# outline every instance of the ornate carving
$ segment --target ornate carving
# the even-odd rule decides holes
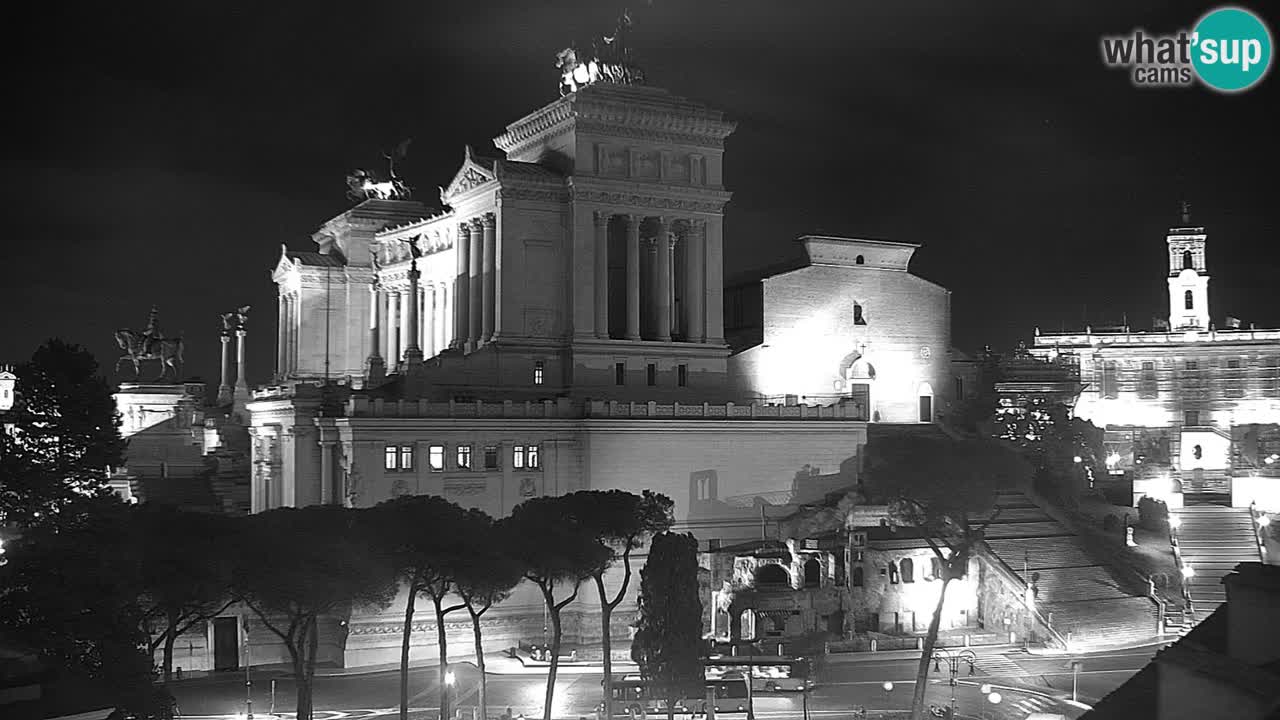
[[[493,180],[474,168],[467,168],[457,182],[453,189],[455,193],[468,191]]]
[[[458,482],[447,482],[444,487],[445,494],[448,496],[469,496],[482,494],[487,490],[484,481],[460,481]]]
[[[572,194],[575,201],[594,203],[690,212],[721,213],[728,200],[706,200],[670,198],[615,192],[584,190],[577,190]]]

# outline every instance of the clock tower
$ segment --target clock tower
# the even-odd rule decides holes
[[[1209,276],[1206,269],[1205,248],[1206,236],[1204,228],[1191,225],[1189,203],[1182,202],[1180,225],[1170,228],[1166,237],[1168,248],[1169,326],[1171,331],[1186,330],[1208,330],[1210,319],[1208,297]]]

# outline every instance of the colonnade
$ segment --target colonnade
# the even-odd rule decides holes
[[[449,283],[441,281],[423,281],[415,288],[410,285],[393,288],[382,288],[375,284],[370,286],[371,318],[370,326],[372,354],[390,360],[388,367],[395,367],[395,363],[403,358],[411,343],[410,330],[416,322],[417,332],[413,339],[426,359],[436,355],[453,344],[452,325],[449,320],[454,299]],[[411,305],[416,305],[416,312],[411,312]]]

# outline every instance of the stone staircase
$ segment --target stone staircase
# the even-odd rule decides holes
[[[1157,635],[1158,609],[1152,600],[1127,588],[1110,567],[1094,558],[1082,540],[1021,493],[1003,493],[998,498],[999,513],[986,532],[988,547],[1025,582],[1036,588],[1036,608],[1064,638],[1069,636],[1073,649],[1139,643]]]
[[[1194,575],[1183,581],[1191,599],[1194,615],[1191,619],[1193,624],[1202,620],[1227,600],[1221,579],[1242,562],[1262,562],[1250,509],[1225,507],[1216,505],[1195,505],[1172,511],[1172,515],[1178,518],[1180,525],[1174,533],[1183,564],[1192,568]]]

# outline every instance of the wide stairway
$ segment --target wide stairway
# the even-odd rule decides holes
[[[1036,604],[1038,610],[1064,638],[1070,636],[1073,649],[1134,644],[1150,639],[1156,634],[1158,611],[1154,601],[1123,586],[1108,566],[1093,557],[1082,540],[1021,493],[1002,493],[998,498],[999,513],[986,531],[986,543],[993,553],[1026,582],[1037,587]]]
[[[1195,623],[1201,621],[1227,600],[1221,580],[1241,562],[1258,562],[1262,561],[1249,508],[1234,508],[1215,505],[1193,505],[1171,512],[1180,522],[1176,536],[1183,564],[1191,567],[1193,574],[1185,583],[1191,598]]]

